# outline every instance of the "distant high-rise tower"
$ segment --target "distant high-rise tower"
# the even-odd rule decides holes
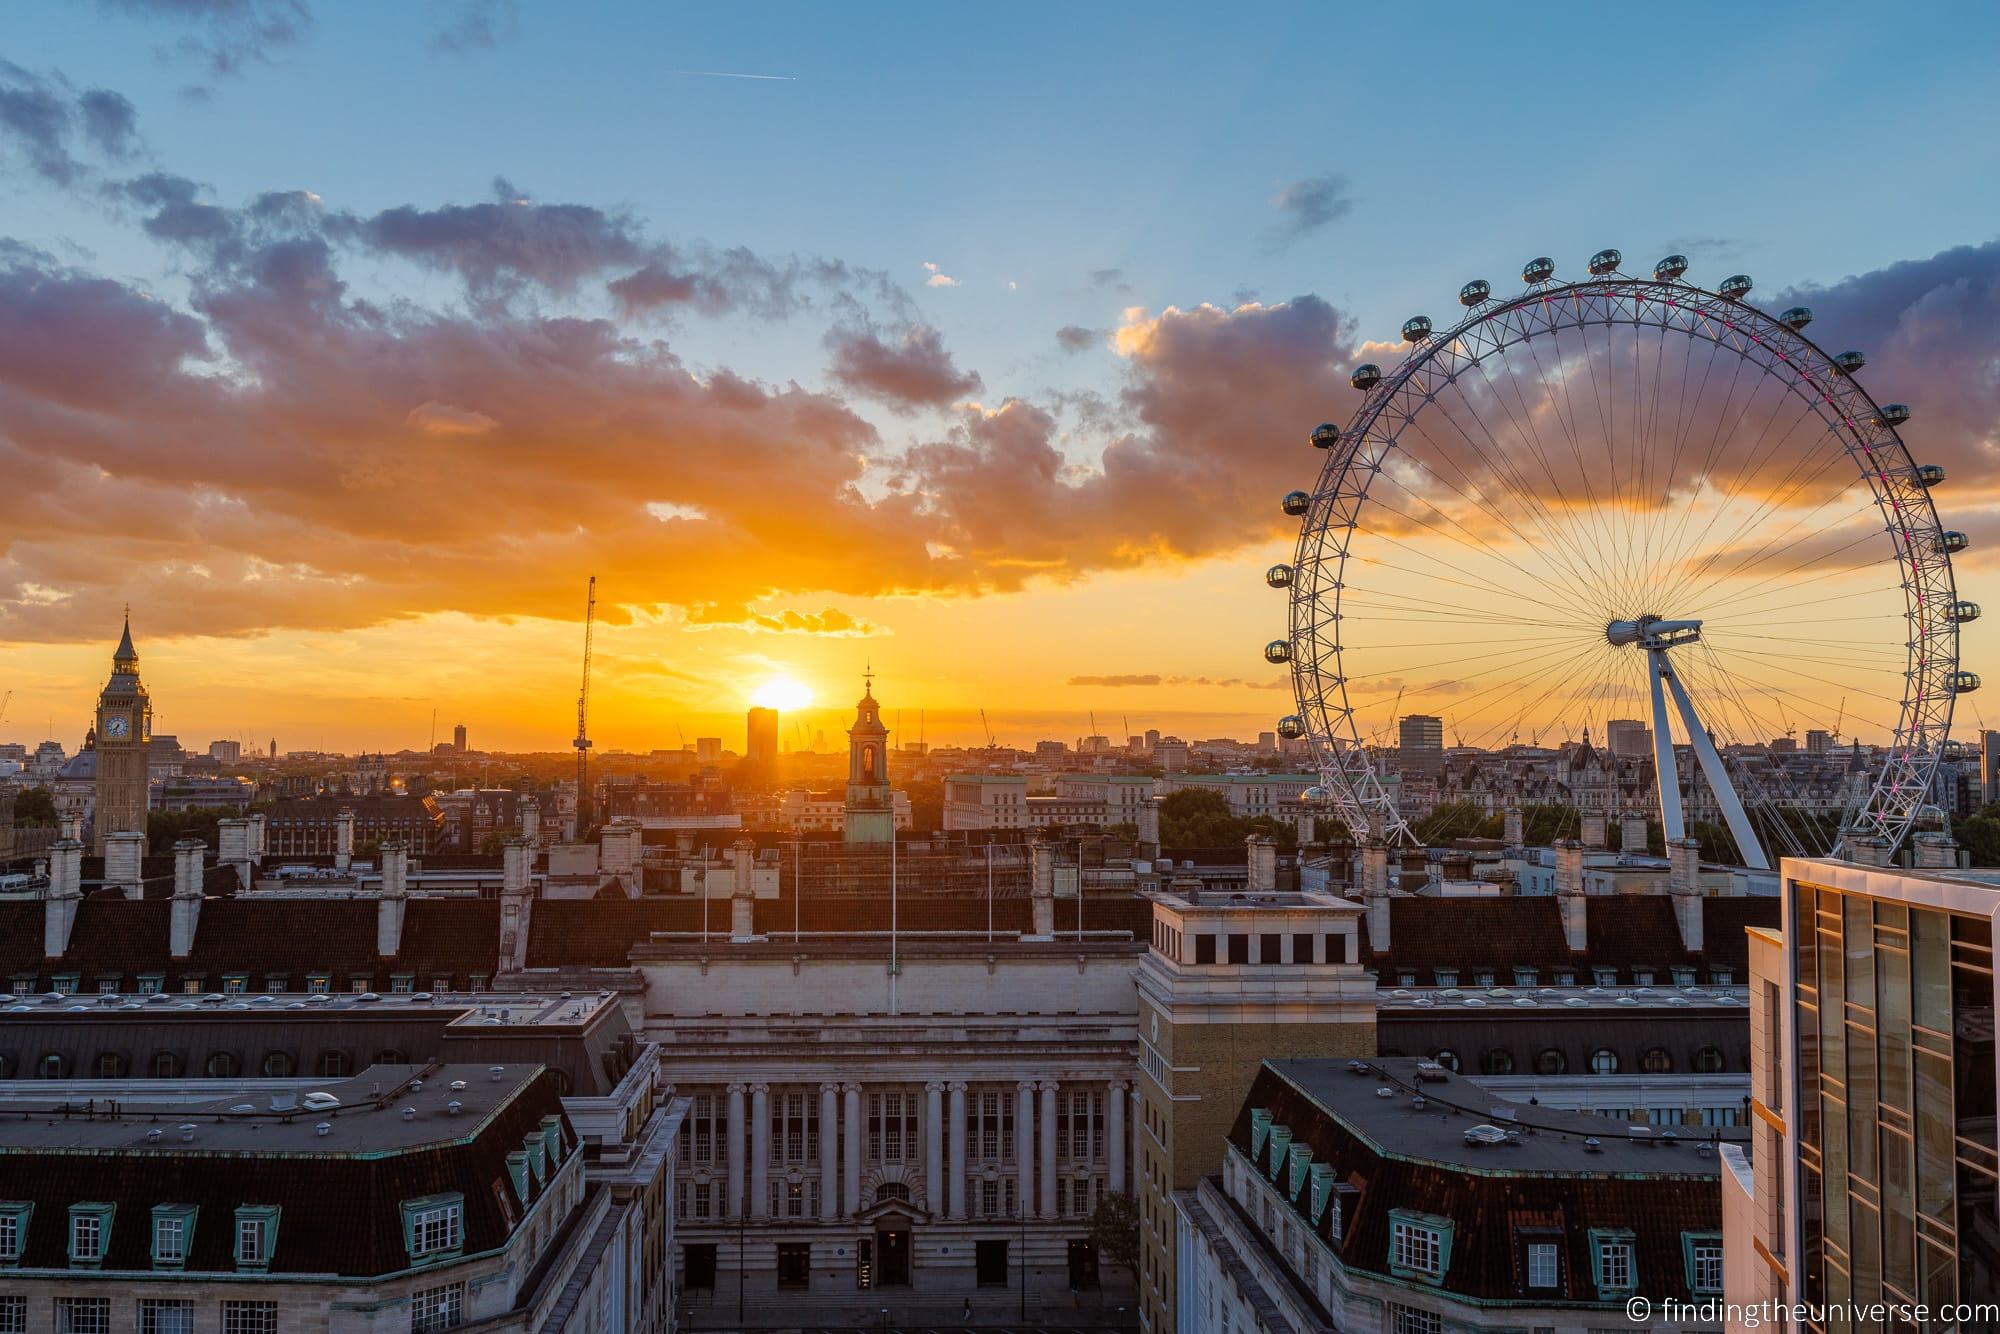
[[[753,764],[768,764],[776,761],[778,750],[779,716],[777,710],[762,706],[749,708],[746,719],[746,760]]]
[[[1400,770],[1405,773],[1433,775],[1442,769],[1443,731],[1441,718],[1429,715],[1405,715],[1399,723]]]
[[[887,769],[887,730],[881,721],[879,703],[872,697],[872,674],[864,678],[864,695],[858,703],[856,720],[848,732],[850,740],[850,769],[844,811],[844,842],[851,844],[890,844],[894,837],[894,810]]]
[[[138,656],[131,639],[128,613],[120,642],[114,654],[113,672],[99,699],[96,716],[96,763],[93,837],[96,856],[104,855],[108,834],[130,831],[146,832],[148,805],[147,746],[151,736],[152,706],[139,676]]]
[[[453,743],[455,751],[461,754],[467,753],[469,748],[468,743],[468,731],[465,724],[461,723],[454,726]]]
[[[1612,719],[1605,724],[1605,737],[1607,746],[1612,756],[1621,759],[1643,759],[1652,753],[1651,730],[1642,720]]]

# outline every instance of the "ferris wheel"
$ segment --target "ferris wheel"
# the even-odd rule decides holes
[[[1894,845],[1937,810],[1931,793],[1957,698],[1980,684],[1958,661],[1959,627],[1980,609],[1956,596],[1951,559],[1969,540],[1941,526],[1931,495],[1945,472],[1913,461],[1899,434],[1911,409],[1874,401],[1858,382],[1861,352],[1826,353],[1803,333],[1813,314],[1802,306],[1772,316],[1750,304],[1751,279],[1733,275],[1712,292],[1687,281],[1685,256],[1663,258],[1646,278],[1625,274],[1618,250],[1602,250],[1577,281],[1561,281],[1548,257],[1528,263],[1520,294],[1498,298],[1485,280],[1461,288],[1462,319],[1443,330],[1421,315],[1404,323],[1401,364],[1352,371],[1362,402],[1347,425],[1321,424],[1310,437],[1325,459],[1317,483],[1282,500],[1302,525],[1293,563],[1270,568],[1266,583],[1289,592],[1289,635],[1266,646],[1267,661],[1290,665],[1298,710],[1278,722],[1280,736],[1309,741],[1320,783],[1309,795],[1359,835],[1414,842],[1397,799],[1401,775],[1378,764],[1373,742],[1403,713],[1435,718],[1454,746],[1490,750],[1582,735],[1618,719],[1637,771],[1651,761],[1658,815],[1668,839],[1686,836],[1689,800],[1728,829],[1747,865],[1770,866],[1769,850],[1826,853],[1866,836]],[[1815,847],[1797,811],[1839,811]]]

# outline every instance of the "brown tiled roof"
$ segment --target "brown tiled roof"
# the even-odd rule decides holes
[[[1774,929],[1780,928],[1782,908],[1780,900],[1774,896],[1712,897],[1703,900],[1703,954],[1711,966],[1734,969],[1737,982],[1746,982],[1748,977],[1747,929],[1753,926]]]

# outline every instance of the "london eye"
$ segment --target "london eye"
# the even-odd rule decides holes
[[[1308,741],[1319,784],[1308,796],[1360,837],[1415,841],[1377,741],[1397,709],[1441,717],[1450,742],[1470,754],[1579,735],[1616,718],[1646,722],[1652,790],[1643,794],[1669,840],[1687,835],[1690,800],[1728,829],[1745,864],[1766,868],[1782,852],[1832,853],[1867,837],[1894,847],[1915,827],[1939,818],[1933,788],[1957,697],[1979,685],[1958,663],[1959,626],[1980,611],[1956,595],[1951,560],[1968,538],[1941,525],[1933,499],[1944,470],[1915,462],[1901,435],[1912,409],[1875,400],[1860,384],[1863,352],[1826,352],[1805,334],[1813,313],[1802,305],[1772,315],[1750,302],[1751,279],[1733,275],[1710,291],[1688,280],[1686,258],[1668,255],[1645,277],[1625,273],[1619,251],[1601,250],[1572,281],[1547,257],[1530,261],[1514,296],[1467,282],[1456,323],[1411,317],[1396,348],[1352,371],[1359,407],[1309,434],[1323,461],[1314,484],[1282,498],[1301,525],[1294,560],[1265,574],[1289,599],[1289,630],[1263,653],[1291,670],[1297,710],[1278,722],[1281,736]],[[1802,723],[1823,755],[1816,769],[1792,764]],[[1819,838],[1783,807],[1825,811]]]

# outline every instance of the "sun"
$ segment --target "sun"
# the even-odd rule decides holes
[[[787,678],[778,678],[767,681],[757,688],[752,697],[754,705],[775,709],[783,712],[801,710],[812,702],[812,690],[801,682]]]

